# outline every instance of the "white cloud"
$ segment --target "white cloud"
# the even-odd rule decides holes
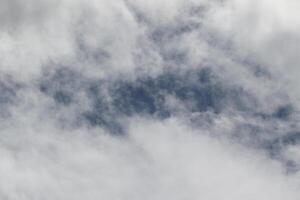
[[[0,198],[32,200],[37,199],[175,199],[233,200],[238,199],[299,199],[299,172],[286,173],[285,161],[291,160],[299,165],[298,144],[283,144],[277,158],[270,156],[270,149],[259,145],[265,142],[276,142],[277,138],[299,130],[299,63],[298,50],[300,22],[298,11],[300,4],[295,0],[241,0],[214,1],[198,0],[129,1],[79,0],[43,1],[0,0],[0,83],[4,82],[3,92],[7,84],[12,90],[9,94],[15,99],[12,103],[1,100],[9,115],[0,119]],[[96,98],[110,103],[109,108],[115,106],[109,92],[119,79],[133,81],[137,77],[154,77],[169,70],[174,71],[177,76],[190,69],[201,69],[205,67],[211,69],[217,84],[231,94],[223,94],[228,101],[221,113],[207,112],[191,112],[184,101],[171,92],[159,91],[158,95],[166,95],[166,107],[173,112],[168,119],[158,120],[156,116],[141,116],[137,117],[117,116],[94,107],[92,98],[88,93],[95,84],[101,85],[94,91],[101,90],[108,96]],[[71,105],[60,105],[51,94],[66,88],[55,79],[48,83],[52,88],[49,94],[41,89],[41,83],[55,76],[55,71],[62,68],[68,69],[78,75],[66,90],[73,97]],[[123,123],[126,134],[121,136],[111,135],[108,130],[93,126],[81,119],[83,112],[94,110]],[[275,118],[279,107],[292,104],[292,114],[283,112],[287,119]],[[214,93],[205,92],[207,99],[214,98]],[[181,81],[189,81],[191,77],[183,77]],[[193,120],[202,122],[195,125]]]
[[[130,123],[130,129],[128,137],[121,139],[109,135],[101,134],[101,130],[92,130],[82,129],[70,132],[58,129],[45,125],[42,131],[39,127],[29,127],[25,129],[10,128],[2,134],[0,174],[1,174],[1,197],[9,199],[93,199],[97,198],[120,199],[163,199],[167,198],[180,199],[184,198],[195,199],[229,199],[233,200],[242,198],[257,199],[297,199],[299,195],[295,183],[283,174],[279,165],[265,157],[236,145],[223,143],[222,141],[217,141],[200,132],[192,130],[174,119],[163,122],[149,120],[133,119]]]

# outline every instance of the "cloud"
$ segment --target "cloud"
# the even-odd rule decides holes
[[[2,143],[1,154],[2,159],[0,171],[2,179],[1,194],[3,198],[12,199],[37,199],[41,198],[52,199],[80,199],[84,198],[91,199],[97,198],[122,199],[128,198],[135,199],[145,198],[150,199],[172,198],[177,199],[187,198],[194,199],[201,198],[218,199],[222,198],[229,199],[239,199],[243,197],[280,199],[284,198],[297,199],[298,193],[295,187],[283,173],[281,168],[271,160],[254,152],[250,152],[239,146],[224,143],[213,139],[203,133],[190,129],[175,119],[171,119],[164,122],[149,120],[131,119],[128,137],[122,139],[101,133],[101,129],[91,130],[81,129],[70,132],[66,130],[56,129],[51,126],[38,132],[35,127],[27,127],[26,131],[16,128],[10,129]]]
[[[0,119],[0,197],[4,199],[133,199],[279,199],[299,199],[299,173],[299,114],[298,69],[299,59],[297,55],[299,38],[298,2],[293,0],[259,1],[242,1],[170,0],[146,2],[138,0],[114,1],[95,0],[87,1],[83,0],[39,1],[0,0]]]

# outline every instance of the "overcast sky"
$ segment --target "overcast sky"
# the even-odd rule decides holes
[[[295,0],[66,0],[0,0],[0,199],[9,200],[169,200],[281,200],[285,199],[296,200],[300,199],[300,60],[300,14],[300,2]]]

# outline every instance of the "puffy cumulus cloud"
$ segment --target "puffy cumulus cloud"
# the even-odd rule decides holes
[[[297,199],[299,195],[295,183],[284,175],[280,167],[269,159],[254,152],[250,152],[237,145],[233,145],[212,139],[204,132],[192,130],[174,119],[161,122],[150,120],[132,119],[129,123],[129,130],[127,138],[118,138],[105,134],[100,130],[78,129],[72,132],[45,125],[42,130],[38,127],[19,127],[9,128],[7,132],[3,131],[1,145],[1,165],[0,170],[1,178],[1,197],[8,199],[55,199],[93,199],[98,198],[121,199],[138,199],[142,198],[151,199],[161,199],[168,198],[181,199],[185,198],[194,199],[202,198],[215,199],[265,198],[270,199]]]
[[[121,0],[108,1],[100,0],[44,0],[40,1],[0,0],[0,152],[0,197],[4,199],[139,199],[280,199],[299,199],[299,147],[300,141],[299,112],[298,59],[299,3],[293,0],[260,1],[216,0],[167,0],[159,1]]]

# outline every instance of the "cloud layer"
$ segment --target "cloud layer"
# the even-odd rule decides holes
[[[245,199],[299,199],[300,136],[299,117],[299,68],[300,60],[298,55],[300,22],[298,11],[300,3],[295,0],[242,0],[186,0],[165,0],[161,1],[121,0],[108,1],[100,0],[44,0],[40,1],[0,0],[0,172],[0,197],[7,200],[20,199],[28,200],[43,199],[152,199],[226,199],[230,200]]]

